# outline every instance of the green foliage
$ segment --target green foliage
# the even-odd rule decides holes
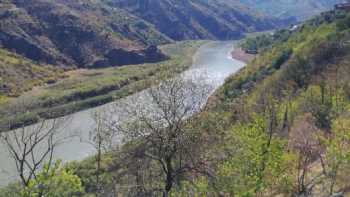
[[[329,194],[332,194],[343,187],[345,187],[344,182],[340,181],[346,176],[343,172],[347,172],[350,166],[350,120],[348,116],[338,118],[333,121],[332,128],[332,137],[323,137],[321,140],[322,144],[326,147],[325,149],[324,164],[324,168],[328,189]]]
[[[312,87],[307,91],[305,99],[305,103],[304,103],[302,108],[308,112],[312,113],[312,114],[316,119],[316,124],[319,128],[326,129],[330,129],[331,125],[332,117],[332,108],[333,110],[332,96],[328,95],[326,95],[325,88],[326,87]]]
[[[309,82],[310,78],[310,75],[309,75],[311,68],[310,62],[306,57],[296,56],[290,63],[284,71],[285,73],[283,74],[285,78],[292,80],[297,84],[297,86],[301,88],[306,86]]]
[[[255,52],[262,52],[269,49],[270,48],[277,44],[288,40],[292,32],[288,30],[278,30],[271,34],[267,34],[258,35],[254,37],[249,37],[244,40],[241,44],[241,48],[246,51]]]
[[[328,192],[319,185],[331,186],[334,181],[334,192],[347,187],[348,178],[341,174],[349,172],[347,147],[349,142],[346,136],[338,137],[332,134],[337,132],[337,126],[339,117],[349,113],[350,107],[349,97],[350,93],[349,83],[350,71],[348,66],[349,59],[348,46],[343,44],[348,40],[350,27],[336,28],[336,22],[345,18],[346,14],[332,13],[327,13],[301,25],[295,32],[286,36],[284,41],[276,42],[264,49],[256,59],[236,75],[229,78],[217,94],[213,106],[210,110],[214,113],[219,113],[223,116],[231,115],[231,124],[238,131],[230,133],[233,137],[228,142],[229,146],[219,149],[229,156],[223,164],[219,162],[216,172],[219,176],[216,181],[207,178],[207,191],[225,192],[230,196],[271,196],[281,194],[291,194],[298,186],[300,165],[307,165],[305,181],[312,185],[312,181],[317,182],[315,187],[323,194]],[[278,136],[274,136],[274,144],[280,142],[282,146],[272,146],[270,153],[277,156],[271,159],[272,164],[276,160],[276,166],[269,167],[268,161],[266,171],[260,171],[259,166],[263,160],[260,153],[267,135],[264,127],[254,127],[256,116],[265,116],[264,109],[268,100],[265,95],[271,95],[278,103],[276,115],[282,123]],[[329,155],[324,158],[325,163],[329,160],[327,176],[319,172],[321,167],[319,156],[315,152],[311,159],[303,164],[299,156],[308,151],[301,148],[300,153],[293,149],[286,149],[286,139],[291,147],[293,143],[301,143],[297,140],[306,141],[316,138],[310,128],[311,126],[320,135],[325,134],[324,138],[328,142],[323,144],[322,148],[316,147],[314,151],[319,151],[323,154],[323,147],[330,150]],[[344,123],[344,118],[342,118],[343,134],[349,132],[350,125]],[[304,117],[305,115],[312,118],[296,122],[296,117]],[[297,137],[302,139],[294,139],[293,132],[299,132]],[[334,179],[334,171],[338,171],[336,182]],[[239,126],[236,122],[242,122]],[[303,138],[303,134],[308,137]]]
[[[60,167],[60,162],[56,162],[56,164],[50,168],[47,166],[45,166],[41,173],[37,175],[36,179],[31,180],[28,186],[21,191],[21,197],[40,197],[44,196],[53,197],[76,197],[82,194],[83,191],[82,184],[79,177],[75,175],[71,172],[65,169]]]
[[[194,183],[187,181],[185,181],[181,182],[181,184],[179,188],[177,188],[171,192],[169,196],[172,197],[187,197],[189,196],[196,197],[215,196],[215,192],[210,190],[213,190],[210,187],[210,185],[208,180],[206,177],[202,176],[197,178]]]
[[[1,188],[0,189],[0,197],[22,197],[21,194],[22,186],[18,183],[12,183],[5,187]]]
[[[229,143],[232,154],[223,164],[219,166],[217,187],[225,193],[237,196],[254,196],[272,186],[278,185],[284,188],[284,184],[288,185],[289,178],[285,170],[287,163],[288,157],[284,151],[285,142],[274,135],[271,141],[267,131],[268,127],[265,119],[261,117],[255,117],[254,122],[247,124],[241,124],[234,127],[231,136],[233,137]]]
[[[282,65],[283,64],[289,59],[292,53],[292,50],[290,49],[286,50],[283,50],[280,55],[280,56],[277,57],[277,59],[273,60],[272,65],[273,68],[279,70]]]
[[[54,164],[56,165],[50,167],[46,164],[40,173],[39,173],[35,179],[32,179],[26,187],[23,186],[18,183],[11,184],[4,188],[0,189],[0,197],[77,197],[83,195],[83,189],[82,184],[79,177],[72,173],[74,172],[62,167],[60,160]]]
[[[349,100],[344,93],[343,89],[334,90],[324,82],[319,85],[314,85],[309,87],[305,92],[300,95],[299,104],[299,111],[303,113],[311,113],[315,119],[317,128],[318,127],[321,129],[330,130],[332,127],[332,122],[338,115],[343,113],[347,111],[347,103],[349,103]]]
[[[79,177],[86,193],[91,194],[95,194],[98,190],[96,180],[96,176],[97,172],[96,167],[96,163],[95,158],[92,157],[80,162],[72,162],[67,165],[66,168],[73,172]],[[116,161],[116,157],[115,159],[112,154],[105,154],[102,156],[101,163],[100,176],[100,180],[99,180],[103,190],[107,191],[111,191],[115,185],[113,185],[113,176],[112,172],[108,171],[108,167],[112,165],[113,161],[117,162]]]
[[[273,42],[272,37],[264,34],[265,35],[258,36],[254,38],[247,38],[241,45],[242,49],[246,51],[254,51],[258,52],[260,49],[268,46],[272,44]]]

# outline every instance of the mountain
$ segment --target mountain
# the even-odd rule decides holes
[[[99,1],[89,0],[8,0],[0,2],[0,46],[22,55],[32,60],[50,64],[83,67],[100,67],[157,61],[165,58],[153,45],[167,43],[171,41],[168,37],[157,31],[152,25],[117,8],[110,8]]]
[[[247,32],[267,30],[284,24],[289,21],[283,21],[266,17],[246,7],[235,0],[216,0],[210,1],[200,0],[75,0],[2,0],[0,4],[0,47],[12,51],[32,60],[47,64],[60,65],[71,67],[101,67],[132,64],[158,61],[165,58],[155,46],[176,40],[197,39],[236,39],[242,37]]]
[[[151,0],[106,0],[109,5],[123,9],[155,25],[158,30],[174,40],[195,39],[236,39],[241,37],[245,32],[260,31],[271,29],[286,23],[287,21],[272,19],[260,14],[256,14],[256,11],[248,8],[236,0]]]
[[[298,20],[304,20],[325,11],[329,10],[333,8],[335,4],[340,3],[345,1],[343,0],[241,0],[240,2],[244,4],[249,7],[259,10],[269,15],[281,18],[291,18],[289,17],[295,18]]]

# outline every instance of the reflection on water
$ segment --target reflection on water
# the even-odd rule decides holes
[[[224,83],[224,80],[230,75],[236,72],[244,66],[246,65],[242,62],[232,59],[230,54],[233,48],[233,42],[210,42],[199,49],[193,58],[193,63],[192,67],[181,75],[181,77],[190,78],[195,81],[209,84],[214,90]],[[60,135],[69,136],[75,136],[56,148],[54,155],[55,159],[60,159],[65,162],[75,160],[81,160],[95,153],[94,147],[88,142],[90,133],[95,129],[95,123],[91,114],[111,108],[115,103],[110,103],[105,105],[98,107],[78,112],[70,115],[68,125],[60,129]],[[3,186],[16,179],[17,179],[16,169],[5,147],[0,144],[0,186]],[[131,100],[138,103],[144,103],[144,92],[140,92],[115,102],[123,102],[123,100]]]

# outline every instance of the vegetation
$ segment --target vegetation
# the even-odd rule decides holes
[[[160,182],[152,187],[144,187],[142,181],[137,183],[141,187],[135,188],[135,195],[140,196],[148,195],[157,196],[161,194],[165,197],[169,196],[169,194],[178,180],[188,172],[197,171],[201,171],[202,163],[199,156],[202,152],[198,147],[202,141],[200,134],[191,130],[190,123],[187,118],[198,110],[202,104],[206,102],[206,96],[211,90],[211,88],[190,79],[172,79],[163,81],[158,87],[151,88],[145,95],[150,98],[150,102],[146,102],[139,105],[129,101],[116,106],[117,110],[126,112],[125,116],[130,120],[123,121],[124,117],[120,118],[117,123],[107,123],[105,128],[114,128],[114,132],[121,134],[127,142],[133,143],[133,147],[128,150],[136,155],[130,157],[130,161],[144,160],[148,162],[161,170],[154,173],[150,172],[141,172],[134,178],[139,179],[150,177],[146,179]],[[155,113],[149,112],[155,109]],[[145,166],[143,163],[138,165]]]
[[[170,56],[170,59],[162,62],[151,64],[132,65],[125,67],[117,67],[101,69],[77,70],[66,72],[67,78],[50,85],[37,88],[35,90],[24,93],[21,97],[9,100],[6,104],[2,104],[0,109],[1,115],[0,122],[0,126],[5,130],[18,127],[24,124],[30,124],[36,122],[41,118],[53,118],[75,112],[84,109],[107,103],[117,99],[121,98],[149,87],[161,78],[168,78],[187,69],[192,63],[192,56],[198,47],[205,43],[204,41],[187,41],[166,45],[161,48],[166,54]],[[9,128],[9,122],[11,123]]]
[[[215,113],[223,121],[229,122],[219,124],[225,125],[227,131],[236,130],[238,132],[228,132],[229,139],[234,139],[233,143],[228,141],[228,148],[219,148],[217,152],[224,152],[224,159],[215,166],[216,175],[215,180],[209,177],[196,179],[197,183],[188,190],[194,192],[197,184],[203,193],[225,193],[229,195],[244,196],[252,196],[303,195],[330,196],[337,193],[346,193],[348,179],[338,173],[343,170],[349,168],[347,154],[343,146],[348,143],[346,133],[350,131],[344,118],[348,118],[350,101],[346,93],[349,82],[348,46],[343,44],[348,37],[349,26],[344,25],[347,18],[342,12],[335,13],[326,13],[302,25],[299,30],[290,34],[285,41],[274,42],[267,48],[251,63],[238,74],[228,79],[224,85],[217,93],[210,105],[209,113]],[[337,142],[337,148],[330,144],[339,138],[337,124],[342,125],[342,142]],[[271,144],[266,142],[269,132],[269,128],[276,128],[271,140]],[[324,156],[329,149],[334,151],[330,157]],[[271,148],[265,148],[268,143]],[[263,168],[259,168],[263,162]]]
[[[245,51],[250,52],[257,52],[255,53],[262,52],[268,49],[274,44],[278,43],[279,42],[283,42],[287,40],[292,32],[292,31],[284,29],[280,30],[278,30],[272,33],[265,33],[251,36],[245,39],[244,40],[241,44],[241,48]]]
[[[347,46],[342,44],[347,37],[348,27],[341,30],[334,28],[347,17],[342,13],[327,13],[302,25],[299,30],[290,34],[286,40],[274,43],[237,75],[231,77],[209,102],[207,109],[191,119],[191,130],[195,133],[200,131],[201,143],[200,147],[205,150],[204,153],[191,155],[190,161],[199,159],[202,164],[200,171],[190,171],[177,178],[168,196],[293,196],[328,196],[347,193],[348,179],[345,175],[350,166],[347,148],[348,144],[350,98],[348,93],[350,73],[348,59]],[[153,173],[162,173],[162,164],[155,162],[151,162],[144,157],[138,157],[138,162],[130,160],[136,153],[131,151],[140,144],[135,140],[106,155],[103,162],[105,166],[104,177],[114,177],[115,182],[109,182],[108,178],[104,179],[109,187],[116,184],[130,187],[127,189],[118,189],[122,193],[136,196],[134,185],[142,185],[143,191],[166,185],[166,180],[150,178]],[[91,189],[92,181],[87,179],[87,171],[81,169],[95,170],[87,165],[93,165],[87,161],[76,166],[77,174],[84,179],[87,187]],[[152,181],[142,182],[138,175]],[[156,139],[146,135],[149,139]],[[139,169],[135,175],[135,169]]]
[[[148,105],[122,106],[116,108],[132,116],[120,117],[129,120],[124,122],[108,116],[102,119],[107,127],[98,127],[107,131],[121,132],[126,137],[123,145],[110,148],[99,159],[90,158],[82,162],[74,162],[65,167],[80,178],[84,192],[79,196],[106,196],[113,194],[136,196],[240,196],[244,197],[257,196],[344,196],[348,194],[349,182],[348,172],[350,168],[349,146],[350,116],[350,71],[349,62],[350,58],[348,41],[350,33],[350,25],[348,14],[341,12],[329,12],[305,23],[296,31],[287,36],[284,41],[274,42],[253,61],[237,74],[229,78],[210,100],[205,109],[191,117],[192,107],[198,105],[198,99],[188,101],[185,96],[195,89],[176,86],[155,86],[161,89],[145,97],[160,110],[149,111]],[[73,187],[75,191],[79,191],[79,187]]]
[[[19,55],[15,54],[3,49],[0,49],[0,87],[0,98],[5,99],[5,97],[19,96],[21,94],[25,91],[31,90],[34,86],[38,86],[42,85],[46,83],[53,83],[64,76],[63,69],[57,68],[51,65],[44,65],[38,64],[34,62]],[[0,99],[0,103],[5,102],[1,99]]]
[[[6,188],[0,190],[0,197],[40,197],[44,196],[57,197],[77,197],[83,195],[83,189],[82,184],[79,177],[75,175],[70,171],[66,169],[62,168],[60,161],[57,161],[50,169],[48,164],[43,169],[41,173],[37,175],[36,179],[31,180],[26,187],[21,187],[20,185],[16,184],[11,185]]]

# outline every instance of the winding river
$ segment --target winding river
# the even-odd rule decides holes
[[[205,80],[210,81],[211,85],[216,89],[222,85],[227,77],[233,74],[245,66],[245,63],[239,61],[231,58],[231,52],[233,49],[235,43],[231,41],[219,42],[215,42],[213,41],[206,44],[199,48],[193,58],[193,64],[191,68],[183,73],[180,77],[187,77],[196,75],[205,76]],[[69,124],[61,128],[60,133],[64,133],[64,135],[71,135],[79,133],[80,137],[73,138],[57,147],[55,148],[54,159],[60,159],[65,162],[83,159],[94,154],[96,149],[88,142],[91,131],[95,128],[95,123],[92,117],[93,112],[103,111],[114,103],[110,103],[105,105],[78,112],[69,116]],[[0,187],[5,185],[18,179],[15,166],[13,161],[4,145],[0,144]],[[140,92],[123,99],[139,99],[142,103],[142,92]],[[37,125],[33,125],[29,127],[34,127]]]

